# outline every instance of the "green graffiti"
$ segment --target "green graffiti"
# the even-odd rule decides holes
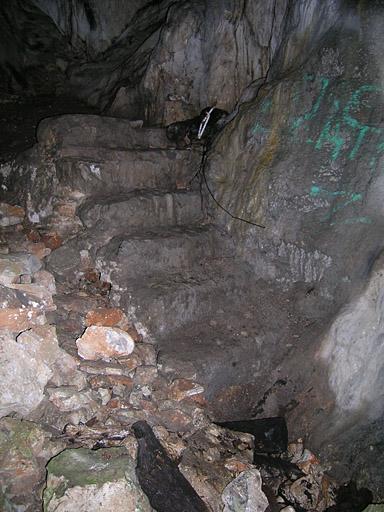
[[[350,192],[343,190],[334,191],[330,191],[317,185],[312,185],[310,191],[310,197],[323,197],[339,201],[323,219],[323,222],[328,221],[339,211],[347,207],[352,204],[363,200],[363,195],[360,193]],[[361,219],[367,219],[367,217],[356,217],[354,222],[350,223],[354,223],[358,222],[363,223]],[[335,222],[332,222],[331,225],[335,225]],[[360,221],[355,220],[360,218]],[[368,223],[370,222],[363,222]]]
[[[360,223],[361,224],[372,224],[373,222],[374,221],[370,218],[366,216],[361,216],[363,217],[354,217],[346,219],[338,223],[348,225],[356,224]],[[333,222],[329,224],[332,226],[336,225],[336,222]]]
[[[295,130],[301,126],[304,122],[312,120],[316,115],[321,105],[324,98],[330,82],[328,78],[321,78],[321,85],[320,92],[315,102],[310,111],[299,117],[293,121],[292,126]]]
[[[314,144],[316,151],[321,149],[328,144],[331,148],[330,159],[334,161],[338,159],[346,148],[349,152],[347,156],[351,160],[355,159],[359,152],[368,134],[379,135],[383,133],[383,129],[367,124],[365,124],[354,117],[354,111],[357,111],[368,104],[368,99],[364,99],[364,95],[368,94],[377,93],[382,90],[379,86],[373,85],[364,85],[352,92],[343,109],[339,99],[333,99],[333,94],[329,90],[330,83],[329,79],[322,77],[321,80],[320,90],[314,102],[312,107],[309,111],[293,120],[292,125],[293,130],[296,131],[301,127],[307,129],[311,128],[309,124],[315,117],[324,101],[332,102],[328,117],[321,128],[318,136],[315,140],[310,137],[305,138],[308,144]],[[384,143],[380,143],[378,147],[378,152],[384,151]],[[304,75],[305,81],[315,78],[311,75]],[[352,134],[352,142],[349,140]]]

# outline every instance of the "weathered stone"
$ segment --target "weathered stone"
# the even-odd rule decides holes
[[[30,308],[5,308],[0,310],[0,329],[7,329],[15,333],[19,333],[37,325],[44,325],[46,321],[45,313],[32,307]]]
[[[0,203],[0,227],[5,227],[20,224],[23,220],[25,216],[25,209],[19,206],[15,206],[5,203]]]
[[[132,353],[135,345],[133,339],[125,332],[120,329],[116,328],[97,326],[89,326],[86,330],[82,337],[77,339],[76,342],[80,357],[91,360],[117,358],[123,356],[127,356]]]
[[[262,483],[260,472],[255,468],[243,472],[229,484],[225,489],[222,496],[223,503],[225,503],[224,512],[265,512],[269,504],[267,498],[261,489]]]
[[[13,412],[25,417],[35,409],[43,399],[44,388],[53,374],[54,363],[60,358],[63,352],[58,345],[55,328],[51,326],[40,326],[22,333],[16,338],[8,331],[0,332],[0,416],[2,417]]]
[[[51,233],[46,233],[42,235],[41,239],[46,247],[52,250],[52,251],[58,249],[63,243],[63,241],[61,237],[58,233],[54,232],[49,232]]]
[[[10,284],[9,286],[13,289],[20,293],[24,298],[25,304],[30,307],[38,308],[44,311],[55,311],[57,306],[53,303],[51,288],[42,284],[32,283],[30,284]]]
[[[150,366],[144,365],[146,366],[141,366],[136,369],[134,379],[135,385],[143,386],[150,385],[151,385],[156,378],[158,373],[157,367],[155,366]]]
[[[132,390],[133,386],[133,379],[129,377],[120,375],[96,375],[88,380],[90,384],[93,389],[106,388],[114,388],[120,385],[124,392],[128,392]]]
[[[42,265],[39,259],[32,255],[28,254],[0,254],[0,284],[7,286],[17,283],[21,275],[27,274],[31,275],[40,269]]]
[[[33,276],[33,283],[37,284],[44,287],[51,295],[55,295],[56,293],[56,288],[55,279],[53,275],[49,272],[45,270],[41,270],[39,271],[34,273]]]
[[[51,249],[45,246],[46,245],[42,242],[31,242],[25,245],[27,246],[23,249],[32,254],[40,260],[44,259],[46,257],[51,253]]]
[[[0,509],[4,511],[21,510],[31,512],[41,509],[41,494],[45,480],[45,463],[64,448],[64,442],[54,439],[51,433],[34,423],[24,420],[19,420],[12,418],[3,418],[0,422]]]
[[[64,386],[75,386],[79,391],[86,387],[87,382],[85,374],[79,370],[79,363],[76,359],[66,352],[62,351],[61,357],[57,358],[53,365],[53,374],[49,382],[49,384],[59,387]]]
[[[79,512],[79,510],[101,512],[108,510],[119,512],[148,512],[152,511],[147,498],[138,484],[135,474],[135,463],[125,448],[118,448],[100,449],[96,451],[81,448],[76,450],[66,450],[50,461],[47,467],[48,473],[47,486],[44,492],[44,512]]]
[[[157,359],[157,355],[156,350],[154,346],[148,343],[137,343],[135,346],[135,351],[134,351],[140,358],[145,365],[156,365]],[[141,336],[139,333],[139,337]]]
[[[201,395],[204,391],[204,387],[197,383],[190,380],[184,379],[175,379],[169,387],[169,399],[180,401],[184,399],[191,397],[195,395]]]
[[[89,311],[86,316],[85,322],[86,326],[90,326],[95,325],[95,326],[116,327],[121,327],[121,322],[126,319],[124,312],[120,309],[116,308],[100,308],[95,310]]]
[[[191,430],[193,425],[192,418],[187,414],[181,410],[174,408],[170,409],[164,409],[159,411],[158,417],[162,425],[163,425],[171,432],[186,432]]]

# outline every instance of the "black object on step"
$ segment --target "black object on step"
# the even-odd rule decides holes
[[[358,489],[355,483],[351,481],[337,490],[336,500],[336,504],[328,508],[325,512],[362,512],[369,504],[373,503],[373,497],[372,493],[369,489],[365,488]]]
[[[136,472],[139,482],[151,505],[157,512],[208,512],[208,508],[198,495],[191,485],[182,474],[175,463],[170,459],[157,439],[148,423],[144,421],[138,421],[131,426],[138,442],[138,452]]]
[[[287,451],[288,441],[288,435],[287,426],[284,417],[274,417],[272,418],[267,418],[248,420],[238,421],[222,422],[217,424],[223,427],[240,432],[251,433],[255,438],[255,453],[281,453]]]
[[[228,112],[220,109],[209,107],[207,107],[202,110],[199,116],[184,121],[172,123],[166,127],[166,133],[167,137],[170,141],[174,142],[179,146],[189,145],[190,143],[198,141],[199,129],[208,113],[210,112],[208,121],[200,140],[206,142],[211,140],[215,133],[221,129],[224,125]]]

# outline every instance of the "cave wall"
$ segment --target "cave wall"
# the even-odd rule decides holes
[[[285,0],[269,2],[258,0],[254,2],[227,0],[212,2],[201,0],[195,2],[163,0],[156,2],[137,0],[133,2],[89,0],[5,0],[0,7],[0,60],[3,71],[0,87],[11,92],[71,94],[114,115],[143,119],[149,124],[164,124],[194,115],[210,103],[232,112],[241,97],[249,99],[262,82],[274,74],[273,68],[279,73],[304,57],[310,48],[337,16],[340,2],[335,0],[324,3],[317,0]]]
[[[219,136],[210,154],[206,174],[215,197],[232,214],[266,226],[262,229],[232,218],[217,207],[212,211],[217,221],[234,238],[239,257],[247,261],[255,276],[266,279],[278,287],[292,290],[298,318],[308,318],[308,331],[292,342],[289,355],[283,350],[286,340],[280,339],[281,360],[277,370],[279,375],[296,376],[295,386],[303,394],[305,389],[313,390],[291,414],[292,424],[313,432],[312,443],[325,450],[350,447],[348,455],[338,452],[340,460],[344,457],[344,468],[366,483],[380,480],[374,469],[379,456],[377,449],[384,437],[382,428],[378,428],[383,416],[383,334],[382,297],[384,212],[382,198],[384,193],[383,116],[383,34],[379,22],[384,16],[384,1],[343,4],[341,14],[321,39],[310,44],[311,51],[301,63],[293,56],[305,42],[298,39],[284,42],[276,59],[287,67],[279,80],[277,76],[259,90],[257,98],[241,106],[238,114]],[[262,363],[268,365],[270,355],[266,349]],[[294,292],[304,286],[305,293]]]

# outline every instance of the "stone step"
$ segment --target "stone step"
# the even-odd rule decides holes
[[[112,237],[133,228],[146,230],[155,227],[176,226],[201,223],[204,219],[204,214],[201,207],[201,198],[198,192],[181,191],[170,193],[155,191],[142,190],[123,195],[93,198],[86,201],[79,207],[78,215],[86,228],[97,227],[101,231],[107,231]]]
[[[189,183],[200,165],[200,156],[196,151],[164,149],[134,150],[114,150],[92,147],[69,146],[61,149],[58,153],[56,163],[57,176],[60,184],[81,191],[87,195],[126,192],[136,189],[155,189],[172,190],[191,187]]]
[[[221,237],[219,233],[208,226],[192,226],[190,227],[177,227],[158,229],[146,232],[133,233],[115,237],[105,246],[100,249],[97,253],[96,261],[98,269],[102,271],[102,274],[108,276],[112,283],[119,283],[138,276],[149,276],[159,272],[174,272],[178,270],[187,269],[207,259],[211,259],[220,254],[222,257],[224,250],[220,241]],[[229,253],[227,247],[225,252]]]
[[[76,114],[47,118],[41,121],[37,130],[37,138],[40,145],[46,148],[58,149],[70,145],[87,147],[100,147],[114,149],[143,149],[154,148],[165,149],[170,146],[163,128],[138,128],[138,123],[123,119],[104,116]]]
[[[156,340],[158,336],[163,336],[192,321],[199,322],[199,318],[208,315],[213,311],[222,306],[235,305],[241,302],[245,290],[249,283],[244,273],[238,271],[237,267],[229,260],[204,262],[180,273],[163,273],[147,278],[129,279],[125,282],[120,282],[118,288],[112,287],[111,300],[137,318]]]

